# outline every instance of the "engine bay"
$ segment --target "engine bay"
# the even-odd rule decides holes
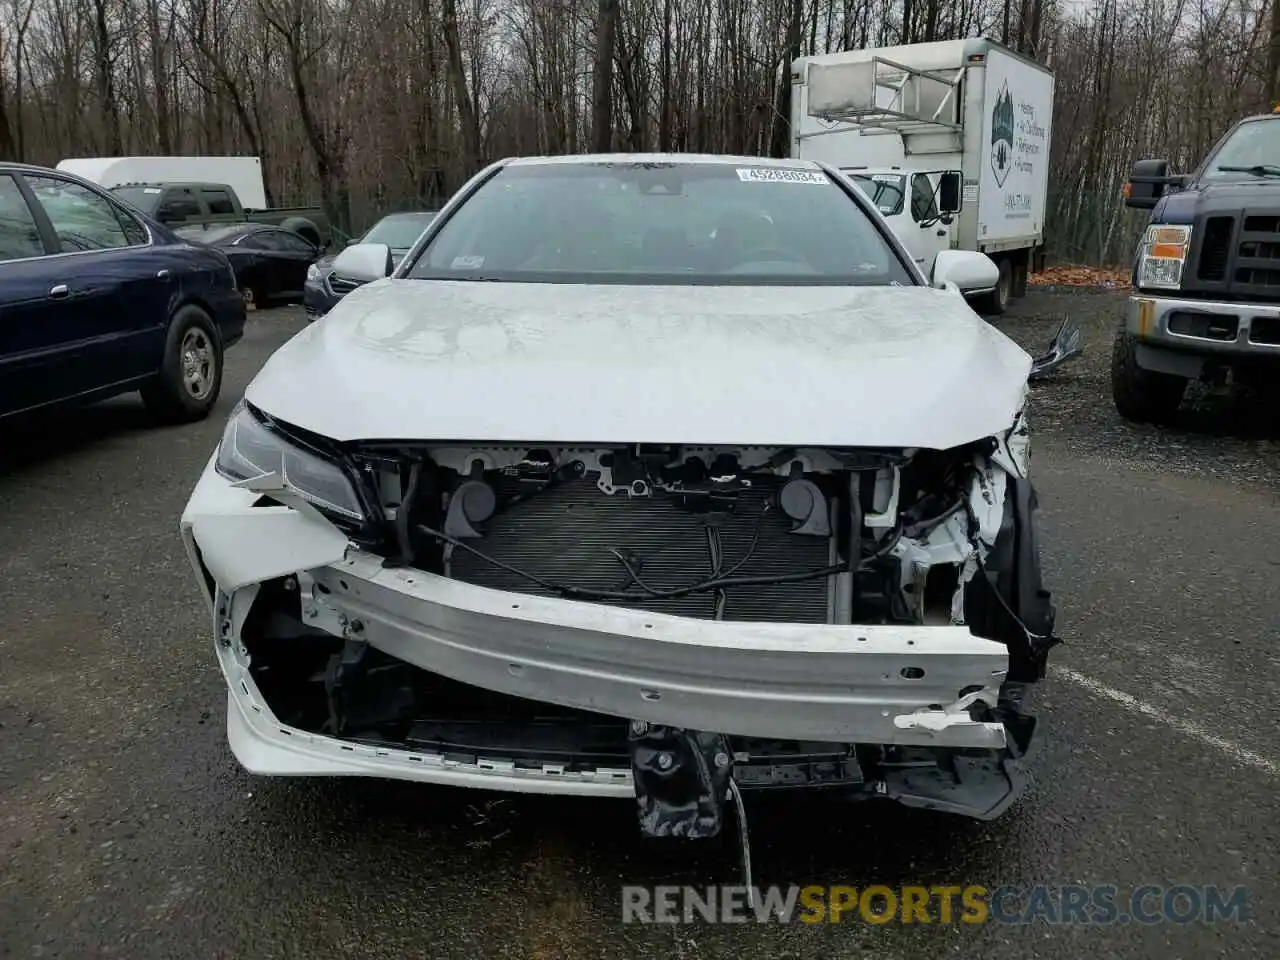
[[[437,446],[361,449],[358,461],[385,514],[384,536],[372,547],[396,562],[493,589],[610,604],[704,619],[827,624],[950,623],[963,612],[957,601],[965,557],[973,551],[963,516],[972,481],[974,449],[931,451],[699,447],[630,445],[613,447]],[[959,521],[939,536],[933,535],[955,517]]]

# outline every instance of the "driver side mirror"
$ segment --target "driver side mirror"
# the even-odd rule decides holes
[[[1147,159],[1136,161],[1133,165],[1128,182],[1124,185],[1123,192],[1126,207],[1138,209],[1152,209],[1164,195],[1167,187],[1183,187],[1186,181],[1182,176],[1168,174],[1169,161],[1161,159]]]
[[[938,253],[935,259],[932,274],[932,285],[942,290],[953,284],[965,297],[993,291],[999,282],[999,269],[987,254],[975,251],[945,250]]]
[[[962,175],[960,171],[947,171],[940,175],[938,191],[938,210],[944,222],[951,222],[947,219],[953,217],[962,209]]]
[[[374,243],[357,243],[345,248],[333,261],[331,270],[343,278],[361,283],[372,282],[389,276],[393,269],[391,249],[386,245]]]

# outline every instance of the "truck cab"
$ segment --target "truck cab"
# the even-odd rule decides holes
[[[839,168],[875,205],[926,276],[930,275],[938,252],[957,246],[953,233],[954,218],[959,209],[961,175],[959,171],[927,171],[896,166],[882,167],[847,166]]]
[[[1179,409],[1188,382],[1198,380],[1270,387],[1280,371],[1280,164],[1280,112],[1241,119],[1220,139],[1191,174],[1170,174],[1166,159],[1136,161],[1125,189],[1125,205],[1152,213],[1135,258],[1132,295],[1113,349],[1112,374],[1113,400],[1121,416],[1136,422],[1164,423]]]

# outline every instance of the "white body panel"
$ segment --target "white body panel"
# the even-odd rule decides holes
[[[897,167],[929,171],[957,169],[964,173],[963,208],[952,229],[950,247],[992,253],[1042,244],[1054,83],[1051,72],[987,39],[973,39],[868,49],[798,58],[792,66],[792,157],[829,163],[835,166]],[[938,77],[939,85],[928,84],[921,103],[932,116],[932,107],[942,104],[937,120],[953,126],[902,124],[826,120],[809,112],[834,114],[868,104],[868,70],[875,57]],[[995,99],[1007,85],[1013,99],[1014,131],[1004,150],[1005,169],[992,167]],[[882,86],[874,89],[876,106],[890,107],[890,97]],[[945,99],[943,81],[951,83],[961,80]],[[970,63],[969,58],[979,55],[984,59]]]
[[[80,176],[107,188],[129,183],[150,182],[194,182],[227,184],[234,190],[243,207],[248,210],[268,208],[260,161],[258,157],[148,157],[71,158],[61,161],[56,169]]]

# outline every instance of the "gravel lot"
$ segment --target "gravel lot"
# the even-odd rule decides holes
[[[1247,925],[935,926],[624,926],[619,923],[622,883],[737,883],[734,846],[724,841],[694,847],[641,841],[630,804],[513,798],[392,783],[260,781],[239,771],[224,744],[224,689],[209,648],[209,626],[177,536],[177,517],[235,399],[270,352],[303,324],[294,308],[255,314],[247,340],[230,353],[221,409],[204,425],[150,429],[134,397],[0,430],[0,909],[0,957],[229,957],[828,958],[873,950],[883,958],[1012,958],[1273,956],[1280,927],[1280,747],[1280,596],[1279,433],[1240,424],[1229,400],[1208,398],[1181,429],[1134,428],[1119,421],[1109,401],[1109,342],[1124,298],[1115,292],[1036,291],[998,324],[1035,352],[1066,314],[1083,322],[1087,355],[1035,390],[1034,463],[1043,506],[1046,565],[1066,639],[1038,701],[1046,732],[1031,793],[1006,819],[983,825],[883,806],[759,800],[749,808],[758,883],[893,884],[1218,884],[1251,888]]]

